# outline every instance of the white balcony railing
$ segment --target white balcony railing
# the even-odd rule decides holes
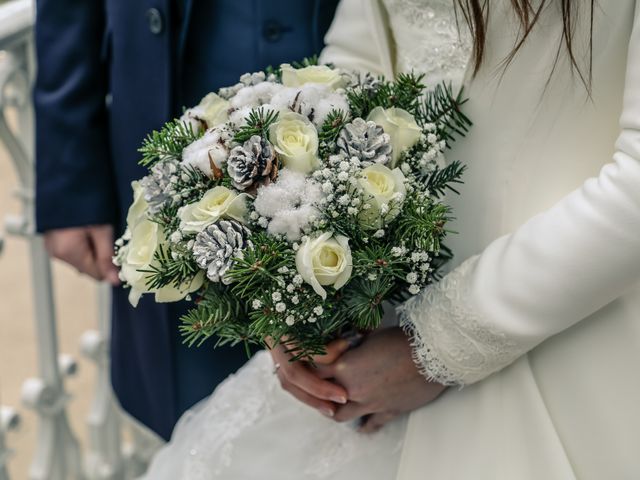
[[[42,238],[34,232],[34,184],[33,117],[31,101],[31,87],[34,73],[33,36],[34,8],[32,0],[14,0],[0,4],[0,139],[8,151],[19,180],[16,196],[21,204],[21,211],[4,219],[6,234],[22,238],[29,246],[36,338],[38,357],[38,376],[24,381],[22,393],[23,404],[36,412],[39,423],[37,441],[28,477],[33,480],[96,479],[130,479],[143,472],[158,443],[153,436],[122,414],[115,402],[109,381],[108,337],[109,333],[109,290],[103,286],[99,287],[96,329],[88,331],[79,339],[82,353],[95,364],[97,372],[93,402],[87,420],[88,440],[86,445],[79,445],[67,419],[67,406],[71,399],[65,388],[65,379],[77,369],[77,360],[67,355],[59,355],[50,261],[44,249]],[[5,438],[21,421],[15,409],[3,405],[0,409],[0,480],[9,480],[7,465],[11,458]],[[123,427],[128,430],[129,444],[121,442]],[[13,129],[7,117],[9,110],[17,121]],[[0,254],[2,250],[2,241],[0,237]]]

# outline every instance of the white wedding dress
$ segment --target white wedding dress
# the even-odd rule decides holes
[[[318,479],[347,480],[391,480],[396,478],[406,429],[407,417],[401,417],[373,435],[358,434],[353,424],[338,424],[297,401],[280,387],[270,355],[263,351],[254,356],[245,366],[220,385],[213,394],[183,416],[176,427],[171,440],[155,457],[144,479],[155,480],[203,480],[208,479],[243,480],[264,479],[293,480]],[[398,51],[397,66],[399,71],[424,73],[430,86],[444,80],[460,87],[471,49],[468,37],[460,37],[457,30],[452,0],[385,0],[396,37]]]

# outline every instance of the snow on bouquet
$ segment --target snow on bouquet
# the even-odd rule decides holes
[[[456,136],[465,134],[471,123],[459,108],[464,101],[443,84],[427,90],[420,75],[400,75],[394,82],[306,62],[241,76],[239,84],[207,95],[200,103],[146,138],[140,151],[149,174],[133,184],[134,200],[128,212],[126,233],[116,243],[115,263],[121,268],[121,278],[130,289],[129,300],[135,306],[143,293],[154,293],[156,302],[194,300],[194,307],[181,320],[181,331],[189,343],[199,343],[215,334],[221,343],[261,343],[267,338],[282,339],[298,359],[323,352],[326,343],[345,331],[375,329],[382,320],[384,302],[398,303],[428,286],[450,254],[442,245],[451,211],[441,197],[459,181],[465,167],[456,162],[445,165],[443,152]]]

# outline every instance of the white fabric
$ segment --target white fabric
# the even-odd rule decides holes
[[[640,288],[640,12],[635,0],[600,0],[595,8],[592,98],[587,100],[584,89],[568,68],[566,55],[561,54],[553,79],[547,84],[561,34],[561,17],[556,2],[545,10],[536,29],[503,75],[500,66],[514,44],[517,28],[507,0],[492,1],[485,64],[474,79],[467,73],[466,92],[471,99],[465,108],[475,125],[470,135],[456,145],[449,156],[470,165],[460,197],[451,199],[458,219],[452,228],[460,233],[449,241],[460,261],[479,254],[476,265],[454,273],[455,282],[445,281],[452,289],[464,286],[467,296],[443,287],[405,307],[415,331],[428,333],[415,341],[425,349],[415,352],[425,370],[436,364],[435,377],[444,367],[448,379],[468,384],[479,381],[520,357],[515,363],[475,385],[447,393],[445,399],[412,413],[398,478],[497,479],[625,479],[640,478],[637,453],[640,449]],[[367,14],[349,18],[338,17],[329,35],[331,50],[346,58],[357,40],[348,34],[354,24],[376,16]],[[577,59],[584,59],[589,30],[585,14],[576,27]],[[344,10],[381,9],[379,1],[343,0]],[[369,22],[372,39],[388,26]],[[442,304],[452,308],[451,328],[447,329]],[[386,64],[394,55],[379,49],[379,64]],[[509,341],[510,356],[494,343]]]
[[[258,479],[299,480],[329,479],[334,480],[352,480],[361,478],[386,480],[394,478],[399,463],[407,417],[401,418],[373,436],[360,435],[352,424],[338,424],[299,402],[280,388],[277,378],[273,373],[273,364],[268,352],[260,352],[235,375],[231,376],[216,389],[215,393],[183,416],[177,426],[170,442],[154,459],[148,471],[142,479],[155,480],[254,480]]]

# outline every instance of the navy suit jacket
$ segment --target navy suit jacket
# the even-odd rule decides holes
[[[194,105],[204,94],[235,82],[242,73],[300,59],[320,51],[338,0],[37,0],[36,40],[38,71],[34,93],[36,116],[36,216],[38,231],[109,222],[121,233],[131,198],[131,181],[144,175],[137,150],[144,136],[181,112],[181,107]],[[136,310],[131,309],[121,288],[114,290],[111,354],[113,386],[123,407],[167,439],[178,416],[246,360],[246,355],[238,349],[213,349],[211,344],[189,350],[181,344],[177,319],[187,306],[183,304],[159,305],[145,298]]]

